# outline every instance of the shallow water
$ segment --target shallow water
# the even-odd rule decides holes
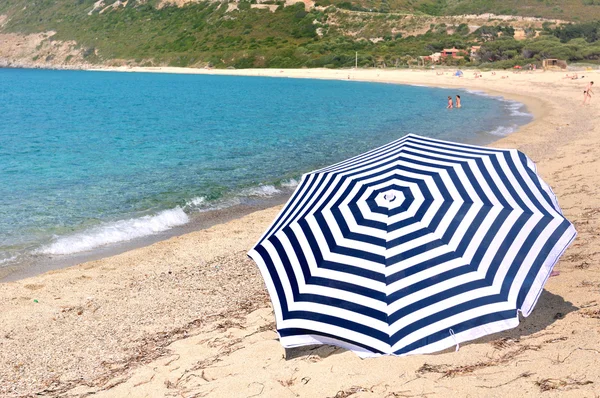
[[[359,82],[249,77],[0,69],[0,256],[0,267],[44,255],[58,256],[89,251],[108,245],[161,233],[186,224],[199,212],[255,203],[292,191],[302,173],[342,160],[411,133],[455,141],[479,144],[489,143],[530,121],[531,117],[521,104],[467,91]],[[445,110],[447,96],[461,94],[463,109]]]

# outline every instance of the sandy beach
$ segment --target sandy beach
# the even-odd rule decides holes
[[[518,131],[494,143],[494,147],[520,149],[536,162],[540,174],[552,187],[567,218],[574,223],[579,235],[555,268],[560,274],[550,278],[534,312],[515,329],[463,344],[457,353],[453,349],[435,355],[362,359],[348,351],[330,346],[308,347],[285,351],[278,342],[270,301],[256,265],[245,255],[279,212],[281,206],[265,209],[231,221],[114,256],[0,285],[0,396],[105,397],[463,397],[600,397],[600,224],[600,100],[594,96],[590,106],[581,106],[583,89],[590,80],[600,81],[598,72],[584,72],[585,79],[563,79],[565,72],[485,72],[477,80],[470,71],[461,78],[453,77],[450,70],[439,76],[436,71],[338,70],[217,70],[170,68],[112,68],[123,72],[194,73],[354,80],[464,88],[483,91],[526,103],[536,119]]]

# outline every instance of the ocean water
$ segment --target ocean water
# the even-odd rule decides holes
[[[469,91],[358,82],[249,77],[0,69],[0,268],[40,257],[57,257],[92,251],[112,244],[139,239],[184,225],[208,210],[239,206],[291,193],[302,173],[342,160],[411,133],[468,143],[486,144],[512,132],[532,119],[522,104]],[[445,110],[447,95],[461,94],[463,109]]]

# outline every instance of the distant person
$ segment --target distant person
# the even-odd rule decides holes
[[[461,108],[461,100],[460,95],[456,95],[456,106],[457,108]]]
[[[586,87],[584,91],[584,99],[582,105],[585,105],[586,101],[587,102],[591,103],[591,98],[593,93],[592,88],[594,83],[592,80]]]
[[[451,109],[453,108],[453,104],[452,97],[450,96],[448,96],[448,102],[447,109]]]

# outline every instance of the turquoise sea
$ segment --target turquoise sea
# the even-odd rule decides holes
[[[360,82],[250,77],[0,69],[0,268],[40,258],[57,257],[92,251],[120,242],[136,240],[185,225],[208,210],[239,206],[290,193],[303,173],[347,158],[411,133],[468,143],[485,144],[500,138],[533,119],[521,104],[476,92]],[[462,95],[463,109],[445,110],[447,95]]]

